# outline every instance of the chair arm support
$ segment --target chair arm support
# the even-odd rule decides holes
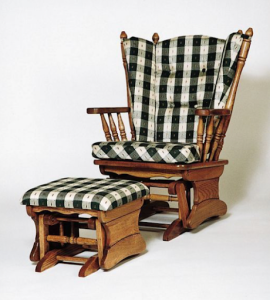
[[[127,139],[124,123],[121,116],[121,113],[128,113],[129,115],[129,119],[131,120],[130,114],[131,110],[130,107],[104,107],[102,108],[87,108],[87,114],[99,114],[101,119],[103,131],[104,131],[105,137],[107,141],[120,141],[118,133],[119,130],[121,140],[126,141]],[[118,127],[114,120],[114,118],[112,114],[116,114],[117,115]],[[132,140],[135,140],[135,133],[131,128]],[[106,119],[106,117],[108,119],[108,123]]]
[[[108,108],[104,107],[102,108],[87,108],[87,114],[99,114],[116,113],[128,113],[130,112],[130,108],[128,107],[112,107]]]
[[[218,148],[223,141],[224,137],[223,131],[225,127],[225,122],[231,115],[231,109],[206,109],[202,108],[200,109],[196,109],[195,113],[199,118],[197,136],[197,145],[199,146],[201,157],[202,162],[205,162],[207,159],[208,153],[209,155],[208,161],[212,161],[213,159],[217,160],[220,152]],[[208,117],[208,121],[205,128],[204,121],[204,117]],[[219,116],[219,118],[215,118],[215,116]]]
[[[195,111],[195,115],[202,116],[222,116],[229,115],[231,114],[231,110],[229,109],[206,109],[202,108],[200,109],[196,109]]]

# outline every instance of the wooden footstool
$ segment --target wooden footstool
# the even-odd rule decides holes
[[[149,189],[142,183],[130,180],[75,178],[63,178],[31,189],[24,194],[21,203],[26,205],[28,215],[31,216],[36,226],[36,236],[34,245],[30,255],[30,261],[38,261],[36,271],[41,272],[55,265],[59,262],[66,261],[84,263],[79,272],[79,277],[84,277],[100,269],[111,269],[120,261],[130,256],[143,252],[147,246],[139,231],[138,220],[143,201],[143,197],[149,194]],[[96,230],[96,239],[80,237],[79,232],[81,228]],[[74,256],[87,250],[98,252],[89,258],[78,257]],[[91,217],[83,217],[82,214],[86,214]]]

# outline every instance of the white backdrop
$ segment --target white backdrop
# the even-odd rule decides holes
[[[92,164],[91,143],[104,139],[99,117],[86,114],[86,107],[126,106],[125,80],[121,57],[119,34],[124,29],[129,36],[133,35],[151,40],[152,34],[158,32],[161,40],[180,35],[203,34],[225,38],[232,32],[253,26],[254,36],[250,52],[240,83],[234,112],[222,156],[231,160],[221,180],[220,197],[225,200],[229,209],[227,218],[208,227],[194,235],[184,235],[169,243],[161,242],[161,235],[154,236],[158,242],[147,232],[144,236],[150,240],[148,253],[142,256],[142,269],[136,269],[138,258],[109,272],[90,276],[88,281],[75,281],[85,292],[88,284],[92,282],[109,294],[110,284],[127,284],[115,292],[118,298],[140,299],[161,298],[170,292],[190,298],[224,299],[234,295],[236,299],[254,299],[254,295],[263,300],[270,291],[265,281],[270,272],[269,250],[270,150],[269,116],[270,100],[270,65],[269,60],[270,38],[270,2],[266,0],[248,1],[191,1],[142,1],[103,0],[98,1],[52,0],[40,1],[0,0],[0,161],[1,207],[0,214],[1,252],[0,293],[1,299],[19,299],[23,295],[29,300],[39,292],[20,278],[29,276],[38,287],[44,290],[44,282],[54,283],[53,277],[61,278],[64,273],[64,282],[73,282],[77,271],[73,273],[57,267],[44,275],[34,274],[34,267],[27,259],[34,231],[33,225],[23,209],[18,203],[23,192],[32,187],[64,176],[81,176],[96,177],[101,176],[97,167]],[[200,246],[220,235],[236,235],[228,249],[234,269],[228,269],[223,277],[218,277],[223,260],[218,261],[208,270],[203,259],[193,262],[191,254],[183,258],[178,251],[191,246],[194,241],[185,241],[189,236],[200,241]],[[240,267],[231,247],[240,238],[237,234],[246,238],[237,250],[240,258],[247,253]],[[165,263],[172,250],[176,252],[170,255],[177,259],[178,267],[174,269],[173,261]],[[14,278],[18,274],[20,295],[14,289]],[[78,295],[79,291],[74,286],[65,297]],[[242,271],[233,283],[229,281],[237,269]],[[195,280],[200,281],[205,274],[209,280],[196,287]],[[222,226],[210,236],[203,236],[215,226]],[[141,289],[127,281],[126,273]],[[63,290],[55,285],[55,292],[58,296]],[[159,249],[163,249],[159,256],[154,255]],[[256,277],[246,277],[249,272]],[[183,284],[180,292],[179,279]],[[226,244],[221,240],[221,249]],[[97,288],[92,291],[97,296]],[[160,270],[160,277],[155,276]],[[104,290],[103,285],[109,288]]]

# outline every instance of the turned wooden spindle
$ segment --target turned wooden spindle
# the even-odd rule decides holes
[[[207,126],[206,132],[206,136],[204,145],[203,150],[203,156],[202,161],[205,162],[207,158],[207,157],[210,147],[213,136],[214,118],[214,116],[211,116],[209,122]]]
[[[245,39],[244,37],[242,44],[239,54],[236,72],[235,75],[231,88],[226,105],[226,108],[231,110],[232,111],[234,104],[237,89],[242,71],[247,57],[251,42],[251,39]],[[246,32],[245,34],[250,37],[254,36],[253,35],[253,31],[252,28],[249,28]]]
[[[64,229],[63,222],[59,222],[59,234],[60,236],[64,236]],[[64,245],[64,243],[61,243],[62,248]]]
[[[200,156],[202,157],[203,145],[203,141],[204,125],[203,118],[204,117],[200,116],[199,119],[197,135],[197,144],[199,147]]]
[[[72,237],[76,236],[74,234],[74,222],[70,222],[70,236]]]
[[[222,132],[224,124],[225,118],[227,117],[223,116],[225,117],[222,117],[216,129],[215,136],[214,134],[213,142],[211,148],[210,156],[209,157],[209,161],[212,161],[214,157],[217,147],[218,147]]]
[[[120,134],[122,142],[123,141],[127,141],[127,135],[126,137],[125,127],[120,113],[117,113],[118,123]]]
[[[154,33],[152,37],[152,39],[155,45],[156,44],[157,44],[159,40],[159,36],[158,33]]]
[[[97,240],[95,239],[90,238],[72,237],[64,236],[52,235],[48,235],[47,237],[47,241],[50,242],[57,242],[63,244],[67,243],[69,244],[86,245],[97,245]]]
[[[224,121],[224,122],[221,135],[220,136],[219,144],[218,145],[214,155],[214,159],[216,162],[219,158],[221,152],[223,148],[224,142],[224,138],[225,140],[227,130],[229,125],[231,116],[227,116]]]
[[[106,120],[104,116],[104,114],[100,114],[101,119],[102,123],[103,130],[105,135],[106,141],[112,141],[112,139],[109,129],[109,127]]]
[[[132,108],[132,104],[131,97],[129,90],[128,74],[128,70],[126,58],[124,46],[123,41],[124,43],[124,39],[127,39],[127,34],[124,32],[126,31],[122,31],[120,35],[121,43],[121,49],[123,64],[125,72],[126,83],[127,99],[128,107],[131,108]],[[132,140],[135,140],[135,131],[133,123],[131,111],[128,114],[129,118],[129,122],[131,133]]]
[[[110,127],[113,137],[114,141],[119,141],[119,137],[118,135],[116,126],[113,118],[111,113],[108,113]]]
[[[239,54],[235,76],[232,84],[226,105],[226,108],[231,110],[231,112],[232,112],[235,100],[237,90],[240,78],[249,50],[251,42],[251,38],[253,35],[253,30],[254,29],[250,28],[244,33],[250,38],[244,38],[241,47]],[[228,116],[225,120],[224,123],[223,128],[218,146],[214,156],[214,160],[218,160],[224,144],[224,140],[228,129],[231,117],[232,116]]]

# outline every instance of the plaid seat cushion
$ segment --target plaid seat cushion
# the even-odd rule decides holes
[[[168,163],[192,163],[200,160],[199,147],[195,144],[190,144],[155,142],[145,142],[123,141],[118,142],[100,142],[92,144],[92,154],[95,158],[106,159],[126,160],[139,161],[149,162]]]
[[[69,177],[47,183],[31,189],[24,194],[22,198],[21,204],[26,205],[53,207],[88,209],[103,211],[108,211],[149,194],[149,189],[142,183],[130,180],[106,179],[76,178]]]
[[[238,55],[244,36],[238,33],[233,33],[225,40],[201,35],[183,36],[159,42],[155,45],[151,42],[134,37],[123,40],[127,60],[129,81],[129,90],[133,106],[133,120],[135,128],[137,141],[146,141],[192,143],[197,142],[197,132],[198,118],[195,114],[195,109],[199,107],[210,108],[223,108],[227,100],[235,73]]]

